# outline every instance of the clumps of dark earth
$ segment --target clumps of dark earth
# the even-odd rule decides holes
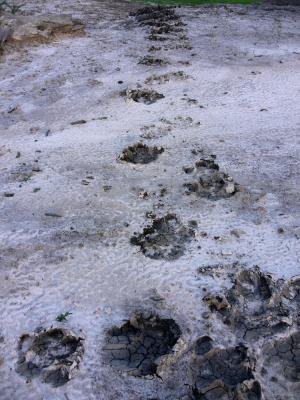
[[[199,339],[196,343],[194,355],[190,367],[190,372],[194,383],[193,392],[193,400],[258,400],[262,399],[261,388],[259,382],[254,379],[253,371],[255,367],[255,360],[249,359],[247,348],[242,345],[222,349],[213,347],[213,340],[206,336]]]
[[[236,275],[233,285],[225,294],[207,295],[204,299],[211,311],[217,313],[221,318],[224,324],[234,331],[237,336],[249,341],[256,340],[260,337],[268,337],[283,332],[293,324],[293,321],[297,320],[297,302],[294,306],[295,310],[293,312],[293,305],[288,303],[283,294],[287,291],[286,286],[282,292],[281,285],[281,281],[274,281],[270,275],[262,273],[258,268],[251,270],[244,270]]]
[[[155,83],[162,84],[169,82],[172,80],[185,80],[189,78],[189,76],[182,71],[178,71],[174,72],[168,73],[161,75],[153,75],[147,78],[144,83],[147,84],[151,84]]]
[[[164,152],[164,147],[148,146],[142,143],[137,143],[137,144],[130,146],[123,150],[123,151],[119,158],[120,160],[128,162],[135,164],[147,164],[151,162],[156,160],[160,154]]]
[[[121,96],[126,96],[127,100],[131,100],[135,102],[142,103],[148,105],[152,104],[161,99],[165,97],[164,95],[153,90],[145,89],[127,89],[127,90],[120,92]]]
[[[68,382],[73,376],[76,370],[78,369],[84,352],[83,339],[64,329],[54,328],[30,335],[25,333],[20,339],[18,346],[18,360],[16,368],[17,372],[29,379],[38,377],[42,382],[50,384],[55,387],[61,386]]]
[[[186,249],[186,244],[194,238],[195,234],[193,229],[184,225],[175,214],[169,214],[159,218],[154,218],[151,225],[145,227],[142,233],[136,234],[130,240],[131,244],[139,246],[143,254],[148,257],[154,259],[176,260],[183,255]]]
[[[179,16],[175,13],[175,9],[170,7],[154,6],[148,6],[139,9],[131,14],[141,26],[153,26],[157,27],[160,26],[164,26],[165,23],[173,21],[181,22]]]
[[[186,190],[186,194],[194,193],[201,197],[210,198],[208,199],[216,200],[233,196],[238,190],[238,185],[234,181],[232,177],[221,171],[218,164],[212,159],[200,159],[194,166],[188,167],[184,167],[184,172],[189,175],[191,175],[191,181],[184,184]]]
[[[157,58],[149,56],[144,56],[139,62],[139,64],[149,66],[160,66],[165,65],[169,63],[167,60],[159,58]]]
[[[263,350],[265,357],[262,373],[271,381],[273,386],[276,387],[276,393],[280,393],[282,397],[277,397],[281,399],[300,399],[300,388],[299,384],[300,376],[300,332],[298,331],[289,336],[266,344]]]
[[[148,6],[140,9],[134,13],[130,14],[133,16],[140,26],[148,28],[149,35],[147,40],[158,41],[163,41],[171,39],[177,36],[169,36],[173,34],[183,33],[185,24],[181,21],[179,16],[176,13],[174,8],[169,7],[153,6]]]
[[[161,360],[161,357],[170,353],[181,335],[181,331],[176,322],[172,319],[163,319],[157,316],[151,315],[148,317],[141,315],[136,315],[120,327],[114,327],[107,332],[106,341],[104,348],[104,358],[112,367],[121,371],[125,371],[135,376],[140,377],[151,375],[156,375],[158,366]]]

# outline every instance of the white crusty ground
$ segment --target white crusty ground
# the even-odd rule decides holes
[[[116,373],[102,363],[101,349],[106,329],[130,317],[133,312],[150,308],[176,320],[183,331],[179,352],[199,335],[209,333],[200,315],[207,310],[202,302],[203,286],[208,290],[224,286],[229,283],[202,277],[196,272],[200,266],[240,264],[250,268],[256,265],[278,278],[299,275],[300,199],[300,119],[300,36],[299,11],[291,8],[235,7],[182,8],[177,11],[187,25],[187,33],[193,50],[175,50],[173,42],[167,42],[161,54],[171,62],[165,67],[146,67],[137,63],[149,46],[145,31],[128,18],[128,12],[135,7],[127,2],[78,0],[36,2],[29,0],[25,11],[39,13],[69,13],[86,24],[86,37],[60,38],[51,43],[24,47],[1,56],[0,70],[1,112],[0,175],[0,297],[0,337],[0,400],[106,400],[171,399],[174,388],[160,380],[143,380]],[[79,372],[67,385],[55,389],[36,380],[29,383],[15,372],[18,338],[24,333],[33,332],[36,328],[62,325],[85,338],[85,355]],[[130,236],[146,225],[145,212],[154,210],[159,215],[173,211],[185,222],[197,220],[196,240],[190,244],[184,256],[173,262],[147,259],[129,241]],[[183,166],[193,164],[200,156],[191,155],[191,149],[203,149],[205,155],[216,154],[218,164],[243,186],[245,190],[232,198],[215,202],[183,195]],[[152,105],[126,102],[119,94],[120,90],[142,84],[150,75],[181,70],[192,77],[187,80],[173,80],[166,84],[151,85],[166,97]],[[156,162],[146,165],[134,165],[118,162],[117,158],[124,147],[139,141],[144,127],[150,125],[156,137],[145,142],[165,147],[165,151]],[[21,163],[38,164],[42,171],[20,185],[13,177]],[[163,207],[155,195],[146,200],[139,197],[139,191],[158,192],[162,183],[168,193],[162,200]],[[73,312],[67,323],[60,324],[55,321],[56,315],[66,311]],[[195,106],[183,100],[184,94],[199,101]],[[87,187],[80,182],[91,174],[94,178]],[[152,295],[156,292],[165,299],[157,304]],[[85,119],[87,124],[74,126],[69,123]],[[47,217],[44,213],[58,213],[62,218]],[[194,122],[181,121],[175,117],[192,118]],[[111,191],[103,191],[103,185],[112,185]],[[4,197],[5,192],[16,193],[12,198]],[[70,227],[79,232],[76,236],[70,233]],[[162,122],[161,117],[171,121],[172,125]],[[231,339],[220,337],[221,344]],[[190,65],[181,65],[181,61],[189,61]],[[18,107],[14,112],[8,113],[11,107]]]

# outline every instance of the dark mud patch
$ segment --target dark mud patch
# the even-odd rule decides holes
[[[145,317],[141,315],[132,318],[120,327],[114,327],[107,332],[106,343],[104,349],[106,361],[114,368],[119,370],[128,372],[135,376],[141,377],[149,375],[155,375],[160,361],[160,357],[169,354],[178,340],[181,334],[180,328],[174,320],[170,319],[163,319],[156,316]]]
[[[180,36],[177,34],[183,34],[185,25],[180,18],[176,13],[174,8],[168,7],[152,6],[154,7],[146,7],[139,9],[136,13],[131,14],[135,19],[139,26],[146,28],[149,34],[147,38],[148,40],[157,41],[164,41],[172,39],[180,40]]]
[[[148,49],[149,52],[156,52],[161,50],[162,48],[158,46],[150,46]]]
[[[157,58],[149,56],[144,56],[139,62],[139,64],[147,66],[161,66],[169,64],[170,63],[166,60],[161,58]]]
[[[165,97],[164,95],[153,90],[143,89],[137,89],[129,90],[128,88],[128,90],[121,92],[121,96],[126,96],[127,100],[131,100],[135,102],[142,103],[148,105],[152,104]]]
[[[183,255],[185,251],[187,243],[191,241],[195,234],[193,229],[186,226],[177,218],[176,214],[168,214],[163,217],[153,219],[152,224],[144,228],[143,232],[139,234],[135,234],[131,239],[131,244],[139,246],[144,255],[153,259],[160,259],[173,260],[177,259]]]
[[[74,335],[70,332],[63,329],[56,328],[54,329],[46,330],[40,333],[31,335],[26,334],[21,337],[19,341],[18,350],[19,357],[16,369],[18,373],[30,379],[38,376],[42,382],[50,384],[55,387],[61,386],[68,382],[73,376],[74,372],[78,369],[84,352],[83,339]]]
[[[293,334],[286,337],[266,344],[263,350],[265,357],[263,369],[263,372],[272,383],[272,393],[278,393],[280,399],[293,399],[295,400],[300,398],[300,388],[299,384],[300,368],[300,332],[298,331]]]
[[[159,75],[153,75],[147,78],[144,83],[147,84],[151,84],[155,83],[162,84],[169,82],[173,80],[185,80],[189,78],[189,76],[182,71],[176,71],[178,72],[165,73],[167,74]]]
[[[222,317],[223,322],[235,332],[238,337],[242,337],[247,340],[256,340],[260,337],[270,336],[283,331],[291,325],[292,321],[289,308],[283,304],[282,298],[278,290],[278,284],[274,281],[270,275],[264,274],[257,268],[252,270],[243,270],[236,276],[232,288],[228,290],[226,294],[220,294],[212,296],[208,295],[204,299],[211,311],[216,312]]]
[[[149,6],[141,8],[134,12],[129,15],[133,16],[141,25],[148,25],[150,21],[154,21],[156,25],[157,24],[162,21],[167,21],[178,20],[179,18],[177,14],[175,13],[175,9],[170,7],[164,7],[157,5],[159,6]]]
[[[147,40],[152,41],[162,41],[160,42],[167,41],[168,39],[168,37],[164,36],[157,35],[151,34],[147,37]]]
[[[253,370],[254,368],[253,361],[248,357],[247,348],[241,345],[234,347],[230,347],[225,349],[213,348],[211,339],[207,337],[199,338],[201,352],[196,353],[191,364],[192,379],[194,383],[193,396],[194,400],[214,400],[218,399],[227,400],[258,400],[262,399],[260,383],[254,380]]]
[[[192,176],[190,181],[184,184],[186,190],[186,194],[194,193],[201,197],[203,197],[214,200],[218,200],[224,198],[228,198],[234,195],[238,190],[238,184],[236,184],[231,176],[221,171],[218,164],[212,159],[201,159],[194,166],[186,167],[185,172]]]
[[[130,146],[123,150],[123,151],[119,158],[120,160],[128,162],[135,164],[147,164],[151,162],[156,160],[160,154],[164,153],[164,149],[165,148],[153,146],[155,147],[148,146],[142,143],[137,143],[136,145]]]

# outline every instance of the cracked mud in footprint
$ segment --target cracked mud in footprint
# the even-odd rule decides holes
[[[259,269],[241,271],[236,277],[232,288],[227,291],[226,295],[219,294],[214,296],[206,296],[204,299],[211,311],[216,312],[222,317],[223,323],[232,329],[239,337],[243,337],[246,340],[256,340],[260,337],[270,336],[283,331],[292,324],[292,319],[288,307],[284,305],[282,299],[277,290],[277,283],[273,280],[271,276],[263,274]]]
[[[180,328],[173,319],[163,319],[156,316],[145,317],[139,315],[132,318],[120,327],[113,327],[107,334],[107,342],[104,348],[106,361],[114,368],[123,371],[129,372],[135,376],[141,377],[149,375],[155,375],[161,357],[170,353],[181,335]]]
[[[160,259],[173,260],[177,259],[183,255],[186,248],[186,244],[192,240],[195,235],[194,230],[182,224],[182,222],[177,218],[176,214],[168,214],[163,217],[153,219],[152,224],[144,228],[142,233],[134,235],[131,239],[131,244],[139,246],[144,255],[153,259]]]
[[[131,100],[135,102],[142,103],[148,105],[152,104],[165,97],[164,95],[153,90],[143,89],[142,90],[138,89],[134,89],[130,90],[128,88],[128,90],[121,92],[121,96],[126,96],[127,100]]]
[[[18,373],[30,379],[38,376],[42,382],[50,384],[55,387],[61,386],[68,382],[73,376],[76,369],[78,369],[84,352],[83,339],[64,329],[55,328],[55,329],[46,330],[40,333],[30,335],[26,334],[20,337],[18,348],[19,357],[16,369]]]
[[[299,399],[300,395],[299,379],[300,373],[300,333],[299,331],[291,335],[273,342],[270,342],[264,347],[263,352],[265,355],[264,365],[262,373],[265,379],[267,377],[272,383],[272,393],[268,394],[276,393],[279,395],[278,399],[291,399],[295,400]],[[265,389],[268,393],[270,389],[268,384]]]
[[[219,165],[212,159],[201,159],[193,166],[184,168],[185,173],[192,175],[192,181],[184,184],[186,190],[186,194],[194,193],[201,197],[205,197],[214,200],[231,197],[238,191],[238,185],[234,181],[232,177],[225,173],[219,170]]]
[[[191,369],[192,379],[194,383],[193,396],[194,400],[258,400],[262,399],[260,383],[254,379],[253,370],[255,365],[253,360],[248,357],[247,348],[241,345],[224,349],[213,348],[212,341],[209,337],[198,338],[194,358],[191,365]]]
[[[148,146],[142,143],[137,143],[136,145],[130,146],[123,150],[123,151],[119,158],[120,160],[128,162],[135,164],[147,164],[151,162],[156,160],[160,154],[164,153],[164,148],[160,147],[159,148],[155,146],[154,147]]]

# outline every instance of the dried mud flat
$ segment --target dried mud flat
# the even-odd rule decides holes
[[[0,239],[0,400],[76,400],[299,400],[300,315],[299,241],[300,237],[299,152],[300,12],[297,7],[267,5],[188,8],[145,7],[125,1],[27,1],[20,16],[2,15],[0,19],[1,129],[0,158]]]

